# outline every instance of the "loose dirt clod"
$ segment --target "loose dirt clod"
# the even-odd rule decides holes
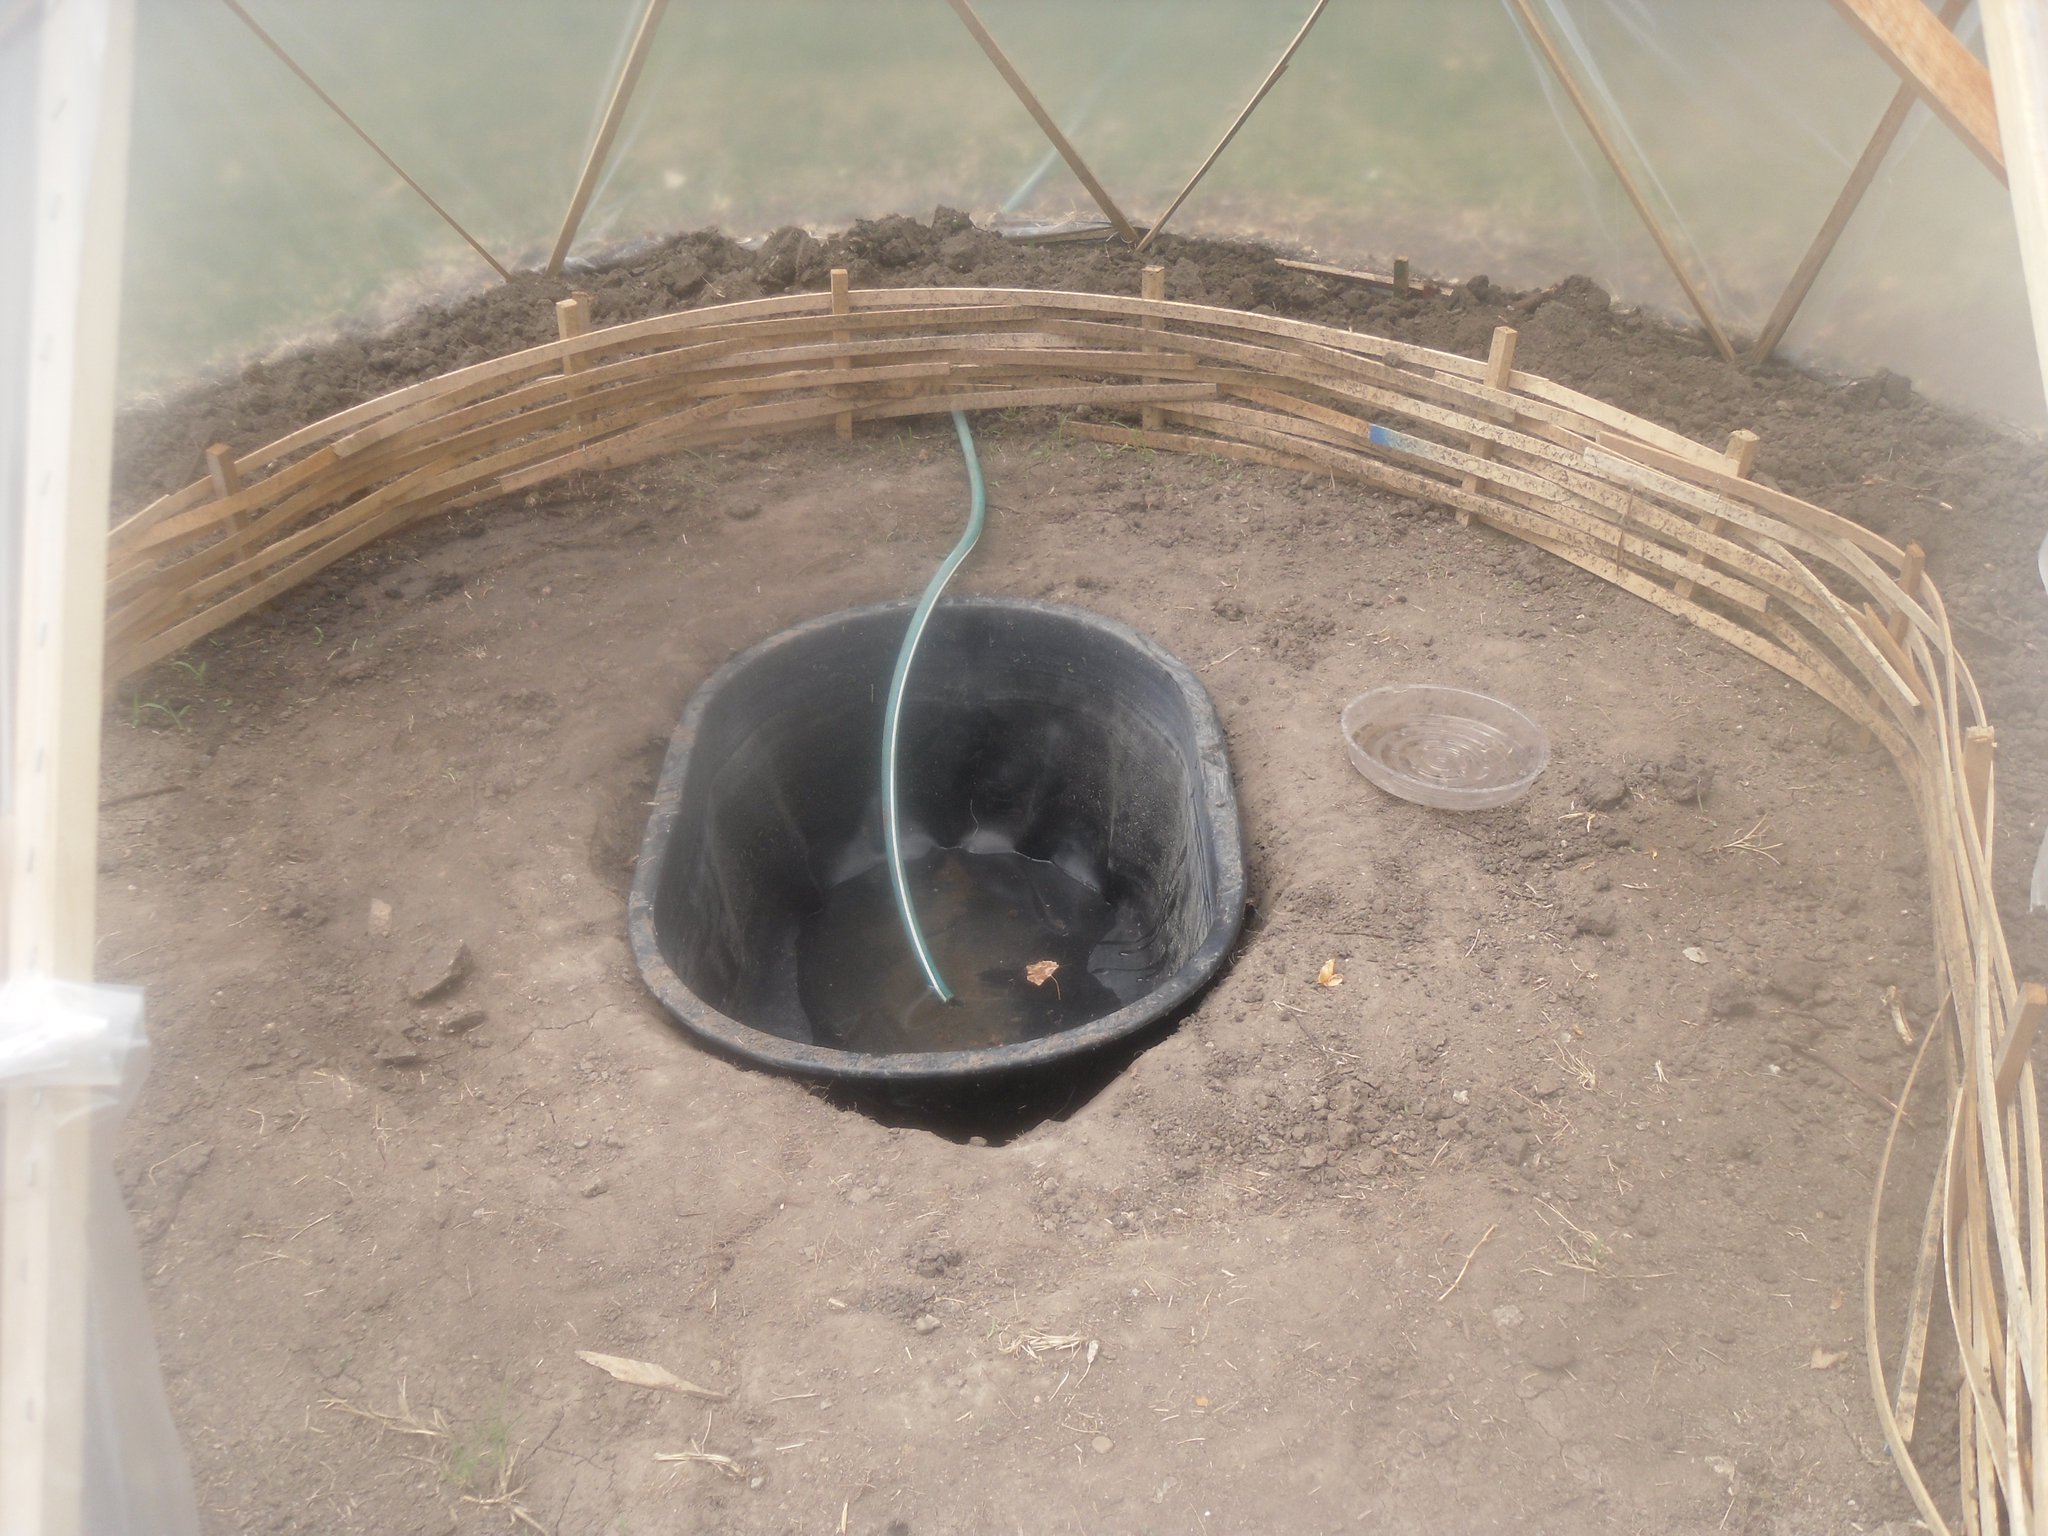
[[[456,941],[452,945],[442,942],[429,944],[419,955],[408,974],[405,986],[408,997],[416,1003],[425,1003],[453,990],[467,977],[472,967],[472,957],[466,941]]]

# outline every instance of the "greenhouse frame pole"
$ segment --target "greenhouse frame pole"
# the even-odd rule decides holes
[[[616,138],[669,0],[648,0],[562,224],[544,271],[550,277],[559,276]]]
[[[11,979],[93,980],[97,817],[114,382],[130,114],[134,0],[70,0],[44,10],[37,103],[36,164],[32,258],[18,659],[11,843],[6,849],[6,975]],[[18,1083],[7,1088],[0,1277],[0,1531],[79,1536],[85,1431],[87,1231],[94,1089]]]
[[[1751,366],[1763,362],[1776,350],[1875,177],[1921,94],[1916,85],[1902,82],[1826,218],[1747,356]],[[1939,17],[1942,25],[1952,31],[1972,0],[1946,0]]]
[[[1527,0],[1508,0],[1588,129],[1702,324],[1714,348],[1725,361],[1735,362],[1735,351],[1712,312],[1601,121]]]
[[[511,275],[507,268],[373,138],[250,14],[238,0],[221,0],[264,45],[415,193],[461,237],[493,270],[504,281],[510,281]]]
[[[1293,39],[1250,99],[1208,155],[1164,212],[1160,214],[1137,247],[1137,253],[1143,254],[1227,148],[1252,113],[1270,93],[1330,1],[1316,0],[1315,5]]]
[[[968,0],[947,0],[993,64],[1126,243],[1135,245],[1139,238],[1132,225],[1072,145],[978,17]]]

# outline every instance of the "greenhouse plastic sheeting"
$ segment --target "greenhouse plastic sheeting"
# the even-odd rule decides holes
[[[1617,294],[1690,321],[1681,293],[1584,127],[1503,0],[1381,0],[1330,5],[1282,80],[1175,220],[1177,232],[1272,238],[1340,263],[1379,265],[1406,255],[1416,271],[1533,286],[1584,270]],[[573,251],[580,258],[708,223],[744,239],[792,222],[818,228],[949,203],[987,220],[1054,221],[1101,216],[943,0],[755,0],[745,5],[669,4]],[[490,268],[218,0],[141,0],[124,382],[130,393],[169,389],[207,369],[495,280]],[[1769,312],[1897,87],[1896,78],[1826,0],[1723,0],[1715,5],[1653,6],[1646,0],[1535,0],[1535,6],[1729,332],[1751,336]],[[485,28],[460,0],[246,0],[251,16],[504,265],[537,267],[551,246],[642,10],[641,0],[499,0]],[[2002,187],[1925,108],[1917,108],[1787,339],[1792,354],[1854,372],[1890,366],[1934,395],[2013,422],[2043,421],[2011,216]],[[1199,164],[1310,11],[1309,0],[980,0],[985,23],[1134,223],[1148,223]]]
[[[27,386],[26,376],[30,251],[25,240],[0,241],[0,823],[6,823],[12,809],[14,687],[15,683]],[[33,30],[24,28],[22,35],[0,44],[0,143],[12,147],[0,157],[0,229],[28,229],[35,160],[33,152],[36,53]]]
[[[76,1214],[86,1227],[84,1454],[77,1497],[85,1536],[197,1536],[197,1513],[184,1453],[163,1389],[135,1234],[110,1162],[113,1135],[140,1088],[147,1056],[138,989],[54,983],[42,978],[15,978],[0,988],[0,1133],[4,1133],[17,1091],[67,1092],[72,1114],[84,1117],[91,1152],[85,1211]]]

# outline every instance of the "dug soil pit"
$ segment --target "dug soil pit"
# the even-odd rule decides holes
[[[375,547],[125,688],[106,737],[102,974],[148,987],[155,1062],[122,1158],[167,1373],[211,1532],[560,1532],[1903,1531],[1913,1512],[1877,1427],[1861,1360],[1861,1252],[1877,1160],[1909,1058],[1885,994],[1920,1028],[1937,1004],[1918,826],[1890,763],[1802,688],[1586,574],[1432,506],[1254,466],[1097,447],[1031,413],[979,422],[991,521],[961,586],[1088,607],[1147,633],[1195,669],[1221,711],[1243,812],[1253,903],[1234,961],[1174,1031],[1064,1094],[932,1119],[740,1068],[685,1041],[640,984],[625,942],[624,899],[663,745],[690,692],[733,653],[807,617],[916,592],[960,530],[965,477],[944,421],[692,454],[470,510]],[[1751,425],[1785,487],[1927,542],[2008,745],[2042,730],[2024,685],[2042,627],[2011,554],[2040,522],[2032,451],[1904,396],[1725,370],[1684,338],[1564,286],[1528,306],[1475,282],[1456,300],[1354,298],[1233,248],[1163,241],[1177,295],[1293,308],[1478,352],[1498,320],[1524,325],[1523,363],[1700,436]],[[1451,683],[1508,698],[1548,730],[1552,764],[1525,799],[1467,815],[1396,802],[1354,772],[1335,722],[1355,693],[1406,680]],[[351,342],[134,418],[121,481],[130,499],[190,477],[189,440],[263,441],[328,357],[326,411],[403,374],[513,343],[477,318],[529,303],[545,337],[553,292],[535,282],[373,343]],[[1883,1265],[1889,1296],[1903,1291],[1941,1107],[1918,1099]],[[2002,754],[2002,890],[2020,888],[2043,790],[2018,750]],[[909,225],[931,251],[855,280],[988,280],[978,231]],[[700,236],[591,283],[658,308],[741,295],[660,288],[662,270],[724,246]],[[1128,258],[1001,250],[1042,285],[1136,287]],[[1937,1317],[1922,1435],[1953,1440],[1953,1364]],[[785,281],[815,287],[832,252],[798,251]],[[2023,972],[2040,951],[2016,898],[2010,925]],[[1918,459],[1866,453],[1881,426]],[[579,1352],[663,1366],[660,1380]]]

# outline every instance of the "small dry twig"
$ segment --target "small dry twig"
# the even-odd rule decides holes
[[[1083,1335],[1056,1335],[1025,1330],[1007,1342],[998,1342],[999,1353],[1012,1355],[1021,1353],[1035,1361],[1041,1359],[1042,1355],[1078,1350],[1089,1342]]]
[[[1499,1228],[1497,1222],[1488,1227],[1479,1240],[1468,1253],[1455,1278],[1437,1298],[1438,1303],[1446,1300],[1459,1286],[1466,1275],[1473,1260]]]
[[[427,1442],[433,1454],[411,1457],[434,1467],[444,1476],[467,1490],[460,1495],[459,1503],[502,1510],[514,1524],[542,1536],[551,1534],[519,1501],[525,1486],[514,1478],[519,1459],[519,1449],[499,1445],[502,1456],[472,1456],[467,1464],[458,1465],[460,1446],[447,1418],[437,1407],[425,1421],[411,1408],[406,1381],[400,1380],[399,1401],[396,1412],[367,1409],[340,1398],[324,1398],[318,1406],[347,1414],[378,1426],[380,1431]],[[488,1492],[478,1485],[478,1473],[489,1473]]]
[[[1597,1072],[1587,1057],[1561,1038],[1553,1042],[1555,1055],[1560,1067],[1585,1090],[1590,1091],[1597,1087]]]
[[[1590,1274],[1602,1274],[1612,1253],[1610,1246],[1595,1233],[1583,1227],[1550,1202],[1539,1198],[1538,1203],[1562,1221],[1569,1232],[1558,1234],[1564,1257],[1561,1261],[1566,1267]]]
[[[1781,848],[1783,842],[1766,842],[1761,840],[1769,835],[1766,831],[1768,820],[1767,816],[1760,818],[1745,832],[1735,839],[1718,846],[1717,851],[1745,851],[1757,854],[1774,863],[1780,863],[1774,856],[1774,850]]]
[[[1910,1113],[1880,1090],[1856,1077],[1816,1050],[1802,1044],[1795,1044],[1793,1049],[1832,1073],[1846,1083],[1884,1106],[1902,1119],[1905,1124],[1917,1130],[1917,1125]]]
[[[1904,1045],[1909,1048],[1915,1047],[1916,1042],[1912,1029],[1904,1014],[1900,992],[1896,985],[1887,985],[1883,997],[1896,1032]]]
[[[699,1463],[713,1466],[728,1476],[738,1479],[742,1474],[740,1465],[734,1458],[718,1453],[695,1450],[667,1453],[656,1453],[653,1460],[664,1463]]]

